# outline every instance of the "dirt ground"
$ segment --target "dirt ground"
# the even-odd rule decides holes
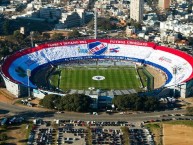
[[[155,89],[160,87],[164,84],[166,80],[164,74],[161,74],[163,73],[158,70],[152,67],[148,66],[146,68],[149,72],[154,78],[154,87]]]
[[[0,102],[8,103],[9,104],[13,104],[15,100],[16,101],[18,99],[4,88],[0,88]]]
[[[189,127],[184,125],[175,125],[167,124],[163,124],[163,145],[193,145],[193,127]]]
[[[27,130],[26,128],[27,124],[21,124],[23,125],[10,126],[8,127],[6,133],[8,137],[8,141],[7,139],[6,144],[15,145],[25,145],[27,142],[26,138]]]
[[[8,103],[12,104],[11,103],[14,101],[8,98],[3,95],[0,94],[0,102]]]

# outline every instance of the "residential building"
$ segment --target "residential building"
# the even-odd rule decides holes
[[[77,12],[63,12],[60,20],[59,21],[60,23],[56,25],[56,29],[70,28],[75,27],[80,27],[81,25],[81,18]]]
[[[143,18],[144,4],[144,0],[131,0],[130,7],[130,18],[137,21],[138,22],[142,22]]]
[[[126,35],[129,37],[135,33],[135,27],[133,26],[127,26],[126,29]]]
[[[172,0],[159,0],[159,8],[163,10],[168,9],[170,7],[171,1]]]
[[[43,7],[39,10],[40,18],[44,18],[48,20],[48,21],[57,20],[61,17],[61,10],[54,7]]]

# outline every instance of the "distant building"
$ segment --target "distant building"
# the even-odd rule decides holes
[[[168,9],[170,7],[171,1],[172,0],[159,0],[159,8],[163,10]]]
[[[58,24],[57,24],[56,28],[58,29],[69,28],[76,27],[80,27],[81,25],[81,18],[77,12],[70,12],[66,13],[62,13],[62,16],[60,20],[59,19],[60,23]]]
[[[54,7],[44,7],[40,9],[39,12],[40,18],[43,18],[48,20],[49,21],[58,20],[61,16],[61,10]]]
[[[127,26],[126,29],[126,35],[129,37],[135,33],[135,27],[133,26]]]
[[[25,28],[24,27],[20,27],[20,33],[24,35],[25,35]]]
[[[138,22],[142,22],[143,18],[144,4],[144,0],[131,0],[130,7],[130,18],[137,21]]]
[[[71,12],[63,12],[61,15],[61,19],[59,20],[59,24],[57,24],[55,28],[58,29],[70,28],[75,27],[79,27],[87,23],[91,20],[92,20],[93,16],[94,16],[92,12],[87,12],[83,9],[75,9],[75,11]]]

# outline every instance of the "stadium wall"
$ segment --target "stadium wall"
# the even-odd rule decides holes
[[[27,87],[25,86],[11,81],[3,75],[1,74],[2,77],[5,83],[6,89],[11,93],[14,95],[16,96],[14,97],[19,97],[23,96],[27,94]]]
[[[189,55],[185,53],[178,50],[166,47],[160,46],[150,42],[143,42],[127,40],[100,39],[97,40],[91,39],[86,40],[71,40],[67,41],[57,42],[42,44],[36,47],[23,50],[17,52],[6,59],[2,66],[2,72],[5,82],[7,90],[16,96],[20,96],[26,93],[26,88],[28,85],[28,80],[26,72],[27,68],[28,69],[32,70],[32,76],[36,70],[40,69],[44,66],[62,62],[74,60],[95,59],[107,59],[130,60],[139,63],[143,64],[147,64],[152,66],[161,70],[167,74],[167,78],[166,82],[163,87],[168,87],[172,89],[175,85],[182,86],[177,88],[180,92],[181,96],[188,96],[188,95],[192,89],[192,83],[190,83],[193,77],[193,58]],[[38,89],[37,86],[30,81],[29,84],[30,88]],[[175,68],[177,72],[174,77],[173,69]]]

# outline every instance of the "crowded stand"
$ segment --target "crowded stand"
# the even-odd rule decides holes
[[[28,86],[28,79],[26,73],[27,69],[30,69],[32,71],[32,75],[39,69],[43,67],[48,65],[52,66],[52,65],[60,63],[66,64],[65,63],[69,65],[71,61],[76,61],[76,60],[80,62],[88,59],[97,60],[101,59],[127,61],[131,61],[139,63],[142,65],[145,64],[150,65],[160,70],[166,74],[167,78],[165,86],[171,86],[176,84],[180,84],[193,78],[193,58],[187,54],[183,52],[170,48],[161,47],[153,43],[132,41],[130,40],[112,40],[106,39],[96,40],[87,40],[81,41],[75,40],[60,42],[42,44],[34,48],[31,48],[19,51],[6,59],[2,66],[2,73],[5,78],[14,82]],[[37,88],[37,86],[30,81],[29,86],[33,88]],[[89,62],[94,63],[93,60]],[[104,64],[106,63],[104,60]]]

